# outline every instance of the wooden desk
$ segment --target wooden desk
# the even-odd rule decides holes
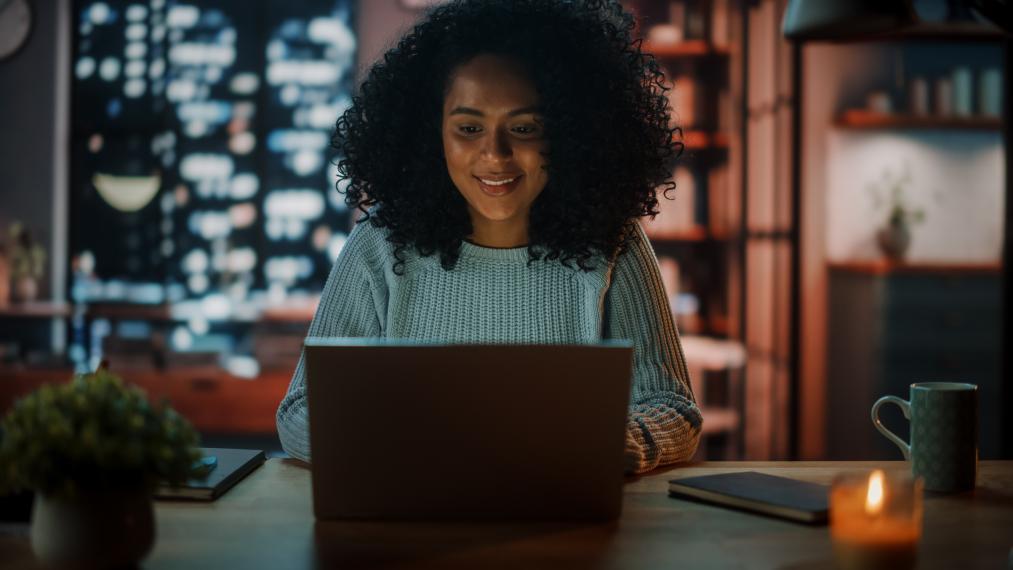
[[[662,470],[626,483],[623,516],[612,524],[474,524],[313,522],[309,472],[301,463],[289,460],[270,460],[215,503],[157,503],[158,539],[153,553],[143,565],[145,569],[385,567],[522,568],[589,568],[644,569],[769,568],[812,569],[833,567],[829,528],[806,526],[667,497],[667,480],[674,477],[750,469],[828,484],[838,472],[888,466],[889,462],[740,463],[716,462]],[[968,568],[1007,569],[1013,543],[1013,461],[982,461],[978,489],[971,495],[926,497],[924,534],[919,557],[919,568],[961,569]],[[0,557],[4,568],[36,568],[26,537],[0,534]],[[411,473],[405,472],[405,481],[410,485]]]

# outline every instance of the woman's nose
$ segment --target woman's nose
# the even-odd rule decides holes
[[[490,136],[486,137],[482,152],[491,158],[509,158],[512,154],[512,149],[510,145],[507,133],[498,129],[491,132]]]

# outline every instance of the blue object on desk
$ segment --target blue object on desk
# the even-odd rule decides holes
[[[210,455],[202,458],[197,462],[195,463],[194,468],[196,469],[201,468],[204,472],[208,473],[212,472],[217,466],[217,456]]]
[[[204,472],[193,476],[185,485],[178,487],[161,486],[156,490],[155,497],[159,499],[167,499],[214,500],[259,466],[265,462],[266,457],[262,450],[254,450],[219,448],[201,448],[201,452],[206,455],[193,464],[194,469]]]

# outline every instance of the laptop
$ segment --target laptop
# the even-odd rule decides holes
[[[623,479],[623,455],[632,366],[633,345],[625,340],[576,345],[443,344],[379,339],[309,337],[304,344],[309,409],[313,502],[316,519],[610,520],[620,515]]]

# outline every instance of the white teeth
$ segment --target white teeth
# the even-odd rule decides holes
[[[514,178],[506,180],[499,181],[495,181],[483,179],[479,179],[485,184],[491,186],[501,186],[515,181],[519,177],[514,177]]]

